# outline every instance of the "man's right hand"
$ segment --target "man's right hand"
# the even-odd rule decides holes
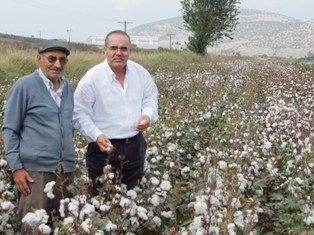
[[[103,134],[101,134],[101,135],[97,137],[96,142],[101,152],[105,152],[109,153],[113,151],[113,146],[108,138]]]
[[[16,186],[19,191],[20,192],[26,196],[29,194],[30,194],[30,189],[28,185],[28,183],[33,183],[34,181],[25,169],[18,169],[13,172],[13,178],[16,184]]]

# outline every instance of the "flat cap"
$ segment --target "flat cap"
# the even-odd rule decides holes
[[[42,53],[48,51],[60,50],[66,53],[66,55],[69,55],[70,53],[70,51],[66,45],[62,42],[56,39],[51,39],[43,42],[42,44],[38,49],[38,53]]]

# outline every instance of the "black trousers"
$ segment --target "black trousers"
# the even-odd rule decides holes
[[[137,186],[143,175],[144,170],[145,156],[147,145],[144,137],[141,132],[133,138],[131,142],[126,143],[127,141],[116,139],[112,139],[111,142],[114,146],[114,150],[109,154],[105,152],[101,152],[96,142],[92,142],[88,144],[86,161],[88,172],[88,177],[93,181],[93,186],[91,192],[92,196],[95,196],[99,194],[98,190],[101,186],[101,183],[96,179],[103,174],[103,168],[108,164],[110,164],[115,173],[119,173],[121,176],[121,182],[127,185],[128,190],[133,188]]]

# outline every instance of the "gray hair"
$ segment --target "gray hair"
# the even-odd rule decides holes
[[[129,35],[125,32],[121,30],[116,30],[109,32],[105,38],[105,44],[104,46],[106,47],[108,43],[108,40],[109,36],[113,35],[114,34],[119,34],[127,36],[129,41],[130,47],[131,45],[131,40]]]

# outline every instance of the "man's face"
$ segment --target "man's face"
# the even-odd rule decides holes
[[[58,80],[62,75],[68,61],[67,56],[63,51],[55,50],[57,51],[50,51],[42,53],[37,55],[37,60],[40,68],[47,78],[53,82]]]
[[[130,47],[129,38],[126,36],[122,34],[116,33],[118,34],[114,34],[110,35],[107,41],[107,45],[105,46],[104,51],[110,66],[113,71],[120,71],[124,70],[130,54]]]

